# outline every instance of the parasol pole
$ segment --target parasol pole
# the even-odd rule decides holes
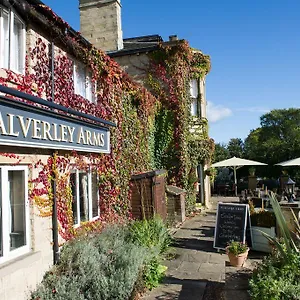
[[[237,181],[236,170],[236,166],[233,167],[234,171],[234,176],[235,190],[235,195],[237,198]]]

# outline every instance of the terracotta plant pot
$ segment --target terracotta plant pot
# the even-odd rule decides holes
[[[227,250],[227,248],[226,247],[226,252],[229,258],[230,264],[230,265],[236,267],[242,267],[244,264],[248,256],[249,249],[248,247],[247,251],[241,254],[237,255],[237,256]]]

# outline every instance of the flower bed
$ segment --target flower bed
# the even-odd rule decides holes
[[[171,241],[168,231],[163,223],[160,219],[156,218],[149,221],[139,221],[127,226],[111,226],[105,229],[102,233],[90,235],[71,240],[63,246],[60,263],[47,272],[42,282],[35,292],[31,294],[31,300],[44,299],[50,300],[55,299],[102,300],[117,299],[124,300],[134,296],[133,294],[138,293],[146,287],[150,289],[158,284],[164,273],[167,268],[160,264],[160,254],[166,251]]]

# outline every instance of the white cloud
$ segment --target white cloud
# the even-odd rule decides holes
[[[232,113],[231,109],[228,108],[221,105],[216,105],[213,103],[209,101],[207,101],[207,119],[211,122],[216,122],[220,120],[228,117],[232,115]]]
[[[242,108],[238,108],[234,110],[237,111],[250,112],[255,113],[265,113],[270,112],[270,109],[263,107],[246,107]]]

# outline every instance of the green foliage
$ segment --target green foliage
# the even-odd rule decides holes
[[[288,260],[289,256],[294,252],[298,253],[300,252],[300,248],[299,247],[292,238],[292,236],[285,219],[280,206],[276,198],[275,193],[271,192],[269,197],[271,205],[272,205],[274,213],[276,217],[277,224],[278,224],[280,228],[280,232],[282,236],[283,243],[284,245],[281,244],[275,236],[275,238],[270,236],[265,233],[263,233],[264,236],[273,244],[274,244],[277,249],[285,260]],[[299,225],[298,221],[296,218],[295,221]]]
[[[191,106],[190,89],[190,80],[196,78],[201,79],[210,71],[210,60],[208,56],[192,49],[186,42],[179,41],[171,46],[162,45],[159,49],[149,54],[149,66],[147,82],[149,88],[159,101],[160,107],[160,112],[156,115],[154,137],[151,137],[155,146],[151,148],[154,152],[153,159],[155,167],[168,169],[168,183],[176,185],[186,190],[186,206],[188,211],[191,206],[194,205],[196,200],[194,184],[189,177],[192,170],[200,163],[205,161],[209,162],[214,149],[214,144],[213,140],[209,139],[207,132],[207,120],[197,117],[191,118],[190,110]],[[191,133],[192,128],[197,130]],[[201,95],[199,95],[199,101],[201,101]]]
[[[230,253],[235,254],[233,255],[238,256],[240,254],[247,252],[248,248],[247,244],[241,242],[235,241],[231,241],[227,247],[226,246],[226,250]]]
[[[265,259],[255,272],[250,282],[251,295],[253,300],[260,300],[275,299],[273,300],[289,299],[300,300],[300,256],[299,239],[294,240],[292,235],[287,225],[279,204],[274,193],[271,192],[270,199],[277,222],[280,228],[282,239],[273,238],[264,233],[264,235],[275,247],[275,252],[269,257]],[[294,214],[294,220],[297,232],[299,233],[300,227],[298,220]]]
[[[211,139],[206,138],[208,139],[195,140],[197,139],[191,139],[188,144],[188,152],[190,160],[191,166],[195,167],[200,163],[198,162],[202,163],[211,159],[211,156],[214,151],[214,141]]]
[[[158,216],[155,216],[153,219],[147,220],[136,221],[131,225],[130,230],[130,240],[134,243],[140,246],[147,248],[148,258],[146,262],[143,274],[143,279],[145,286],[149,289],[158,286],[167,268],[160,264],[159,254],[165,253],[172,242],[172,239],[168,230],[162,219]]]
[[[264,227],[268,228],[275,227],[276,225],[276,221],[275,214],[272,212],[264,210],[259,210],[261,211],[251,213],[251,225],[254,226]]]
[[[161,109],[157,114],[155,118],[154,133],[154,168],[159,169],[168,169],[166,170],[172,169],[174,153],[173,155],[174,149],[174,116],[173,112],[169,110]]]
[[[210,58],[209,56],[204,54],[199,51],[196,50],[193,56],[192,67],[192,76],[195,78],[202,78],[206,75],[208,74],[211,69],[211,65]]]
[[[163,278],[166,270],[167,270],[167,267],[160,264],[157,258],[154,258],[148,262],[145,267],[144,274],[144,279],[146,287],[150,290],[155,287],[157,287]]]
[[[218,162],[223,160],[228,159],[230,158],[230,154],[227,148],[227,146],[226,144],[222,144],[218,143],[216,144],[215,145],[215,149],[214,154],[212,160],[213,163]]]
[[[287,299],[296,300],[300,300],[300,254],[292,251],[288,256],[288,260],[283,259],[280,253],[274,254],[272,256],[265,258],[254,273],[249,283],[250,289],[251,299],[256,300],[283,300]]]
[[[256,168],[254,167],[249,167],[248,172],[249,170],[249,175],[254,176],[255,174]]]
[[[237,157],[242,158],[244,153],[244,144],[242,140],[243,139],[237,138],[231,138],[228,143],[227,148],[230,157]]]
[[[287,109],[281,109],[273,110],[270,112],[261,116],[260,121],[260,127],[252,131],[246,139],[245,142],[245,155],[247,158],[265,162],[271,165],[267,168],[264,168],[264,175],[270,177],[280,175],[280,168],[273,165],[279,162],[298,157],[300,153],[300,109],[296,108],[291,108]],[[296,172],[296,168],[291,167],[289,171],[291,176],[295,179],[295,175],[300,176]]]
[[[185,199],[185,207],[186,213],[187,215],[193,212],[195,208],[196,202],[196,194],[194,186],[190,182],[185,189],[187,191]]]
[[[86,299],[101,300],[118,299],[123,300],[129,298],[132,292],[140,271],[148,255],[147,250],[130,241],[129,236],[129,231],[121,227],[111,227],[102,232],[100,235],[74,240],[69,242],[63,247],[60,264],[46,274],[42,283],[35,292],[32,293],[31,299],[45,299],[49,300],[56,299]]]
[[[172,242],[172,239],[169,231],[163,221],[159,216],[155,216],[153,219],[147,220],[136,221],[131,225],[130,230],[130,235],[131,241],[141,246],[148,248],[150,252],[157,256],[157,255],[166,251]]]
[[[144,278],[146,287],[150,290],[153,288],[158,286],[158,285],[161,281],[162,280],[167,269],[167,267],[160,264],[156,259],[152,259],[146,266],[145,269]]]

